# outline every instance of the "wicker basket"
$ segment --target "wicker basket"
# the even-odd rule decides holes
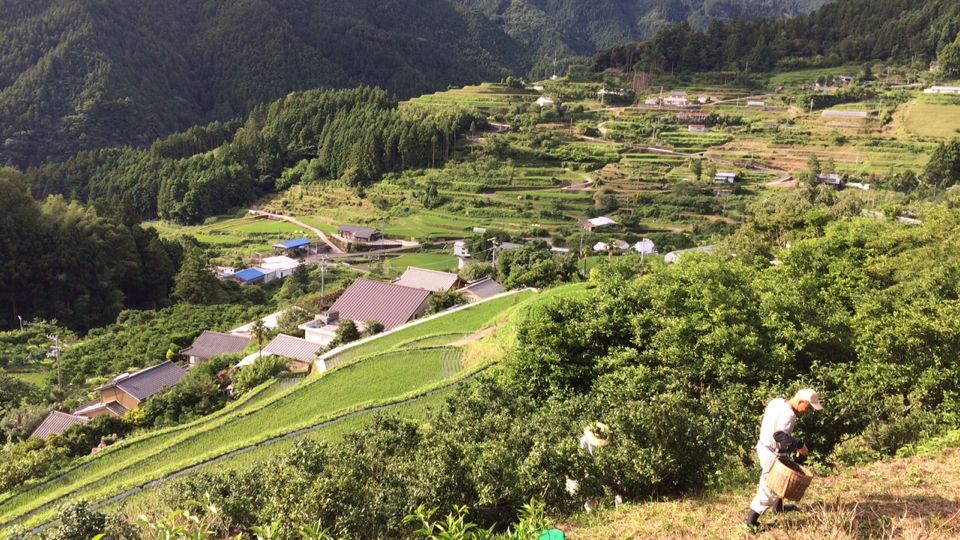
[[[813,473],[808,469],[785,458],[779,458],[767,476],[766,483],[771,490],[782,498],[794,501],[800,500],[813,479]]]

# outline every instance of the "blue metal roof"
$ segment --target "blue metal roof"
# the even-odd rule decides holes
[[[275,244],[274,243],[274,247],[284,249],[294,249],[303,247],[311,244],[311,240],[307,238],[299,238],[291,240]]]
[[[246,282],[249,282],[265,276],[266,274],[259,270],[255,268],[248,268],[241,271],[235,273],[230,277],[235,277],[240,279]]]

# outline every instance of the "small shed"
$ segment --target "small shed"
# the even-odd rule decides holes
[[[547,107],[554,106],[555,103],[553,99],[545,96],[540,96],[535,102],[535,104],[542,108]]]
[[[310,252],[312,247],[312,242],[310,239],[302,237],[274,244],[273,247],[279,251],[287,255],[291,255],[301,251],[305,251]]]
[[[506,290],[500,283],[491,278],[486,278],[471,283],[458,290],[468,302],[474,302],[495,296],[502,293]]]
[[[735,184],[738,178],[737,173],[733,172],[717,172],[714,178],[714,183],[731,184]]]
[[[605,216],[593,218],[584,220],[582,223],[583,228],[590,232],[597,231],[595,230],[618,226],[617,222],[610,218]]]

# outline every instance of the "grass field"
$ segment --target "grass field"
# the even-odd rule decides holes
[[[12,377],[24,382],[41,388],[45,388],[56,374],[51,370],[35,370],[33,371],[0,371],[0,373],[4,373]]]
[[[538,93],[520,89],[511,89],[499,84],[485,83],[480,85],[468,86],[425,95],[412,99],[407,103],[425,107],[443,107],[453,105],[495,110],[505,110],[516,104],[532,103],[538,97]]]
[[[860,65],[849,64],[848,65],[823,68],[818,68],[777,73],[770,78],[770,84],[774,86],[782,85],[805,84],[812,84],[818,78],[822,76],[831,77],[837,77],[841,75],[848,75],[855,76],[860,70]]]
[[[404,254],[397,257],[385,260],[383,264],[384,273],[392,275],[400,274],[410,266],[432,270],[457,272],[458,259],[452,255],[448,254],[434,253],[412,253],[410,254]]]
[[[922,95],[917,100],[907,105],[904,112],[904,127],[909,134],[924,137],[951,138],[960,136],[960,96],[938,96]]]
[[[211,416],[186,425],[147,434],[121,443],[82,461],[59,477],[7,496],[0,510],[0,528],[9,525],[12,520],[31,513],[26,524],[40,524],[52,516],[57,502],[65,498],[82,498],[97,501],[187,467],[304,427],[317,424],[341,414],[416,393],[459,376],[464,364],[459,355],[448,347],[423,348],[424,338],[455,333],[469,333],[488,327],[497,319],[534,297],[530,293],[521,293],[478,305],[409,328],[345,351],[340,367],[290,389],[262,396],[253,395]]]

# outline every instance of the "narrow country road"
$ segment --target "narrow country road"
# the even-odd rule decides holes
[[[254,215],[266,217],[270,219],[281,220],[289,222],[309,230],[315,234],[330,248],[332,253],[339,254],[345,253],[343,250],[329,239],[328,235],[318,228],[311,226],[293,217],[280,214],[276,214],[260,210],[251,209],[250,213]]]

